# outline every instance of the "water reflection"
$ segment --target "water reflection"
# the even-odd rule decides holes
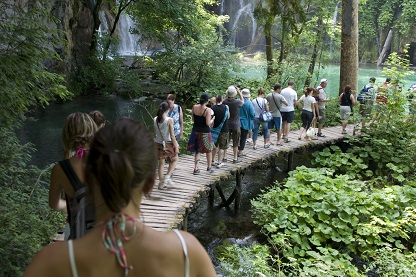
[[[77,112],[88,112],[92,110],[99,110],[104,113],[106,120],[110,121],[123,117],[131,117],[137,120],[145,122],[147,126],[151,126],[153,117],[157,108],[160,103],[160,100],[145,99],[145,98],[129,100],[113,95],[107,96],[85,96],[76,98],[74,101],[69,101],[61,104],[57,103],[52,103],[46,108],[39,108],[29,114],[30,120],[24,124],[19,136],[22,142],[32,142],[37,150],[32,156],[31,164],[42,167],[58,161],[63,158],[63,149],[61,137],[62,130],[65,119],[70,113]]]

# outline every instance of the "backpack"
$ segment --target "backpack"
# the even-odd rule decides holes
[[[373,85],[372,84],[368,84],[364,86],[363,87],[359,93],[357,97],[357,101],[361,104],[364,104],[366,99],[367,94],[372,87],[373,89]]]
[[[82,184],[72,167],[68,159],[59,162],[60,165],[71,184],[74,189],[74,196],[72,200],[72,204],[69,208],[70,203],[67,197],[66,198],[68,214],[68,221],[70,228],[70,232],[69,239],[75,239],[81,237],[94,227],[94,223],[95,209],[92,201],[90,201],[88,193],[88,187]]]

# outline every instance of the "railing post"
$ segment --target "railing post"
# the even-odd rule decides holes
[[[287,170],[288,172],[293,170],[293,159],[294,151],[289,151],[288,154],[288,161]]]
[[[236,171],[236,189],[237,193],[235,199],[235,211],[237,212],[240,208],[241,200],[242,182],[242,178],[241,174],[240,169]]]

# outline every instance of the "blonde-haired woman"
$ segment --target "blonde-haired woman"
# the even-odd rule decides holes
[[[77,187],[85,186],[84,171],[84,167],[90,144],[97,130],[97,127],[94,121],[88,114],[80,112],[76,112],[69,115],[66,119],[62,133],[62,137],[65,153],[65,159],[57,164],[52,168],[50,179],[49,198],[49,204],[52,209],[68,211],[68,221],[71,228],[69,238],[75,238],[74,229],[76,227],[71,220],[71,213],[72,201]],[[63,191],[65,195],[65,199],[60,198]]]

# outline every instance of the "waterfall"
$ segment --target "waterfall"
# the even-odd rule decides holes
[[[335,7],[335,8],[332,20],[333,28],[333,30],[335,30],[337,22],[338,14],[339,5],[342,3],[339,1],[338,1]],[[333,38],[331,35],[330,42],[330,56],[332,56],[333,50]]]
[[[131,34],[130,32],[130,28],[134,28],[135,26],[134,22],[133,21],[128,15],[124,14],[122,14],[119,21],[118,28],[120,38],[120,42],[118,50],[119,55],[138,55],[142,54],[142,50],[139,43],[140,36],[135,34]]]
[[[122,56],[127,56],[140,55],[142,54],[142,50],[139,43],[140,36],[135,34],[130,34],[130,29],[135,27],[133,20],[129,16],[125,14],[121,14],[117,27],[116,34],[119,36],[120,40],[118,47],[117,53]],[[100,11],[99,16],[101,23],[99,29],[99,35],[108,34],[109,32],[109,21],[104,11]]]
[[[244,49],[250,48],[256,50],[263,50],[264,42],[258,40],[259,31],[257,23],[254,17],[254,3],[258,2],[254,0],[220,0],[218,8],[215,12],[220,15],[229,15],[229,22],[225,24],[225,28],[230,32],[229,38],[224,38],[229,41],[229,43],[237,47]],[[146,52],[146,46],[142,47],[139,42],[140,36],[138,35],[133,35],[128,31],[135,26],[131,18],[127,15],[123,13],[120,18],[117,33],[120,37],[120,44],[117,52],[121,55],[131,55],[133,54],[140,55]],[[100,19],[102,23],[100,27],[100,32],[107,32],[109,24],[104,12],[100,12]],[[220,34],[222,35],[220,28],[219,30]]]
[[[252,46],[251,44],[255,42],[255,39],[258,34],[258,28],[256,20],[254,16],[254,0],[221,0],[218,11],[219,15],[229,15],[229,22],[225,24],[225,28],[231,33],[228,38],[229,43],[233,45],[244,49]]]

